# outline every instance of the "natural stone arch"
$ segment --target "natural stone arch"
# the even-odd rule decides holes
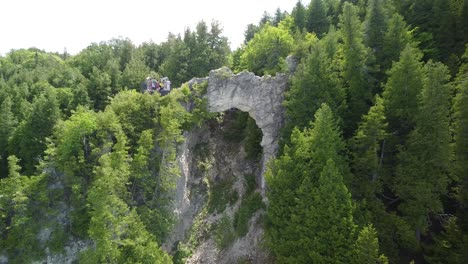
[[[226,68],[210,71],[207,90],[208,108],[209,112],[223,112],[232,108],[236,108],[249,114],[255,121],[257,125],[261,130],[263,135],[261,145],[263,149],[262,160],[262,173],[260,183],[263,192],[265,189],[264,173],[266,169],[266,165],[270,159],[276,155],[278,148],[279,133],[284,121],[284,109],[282,105],[289,75],[277,73],[275,77],[268,76],[260,77],[248,72],[244,72],[234,75],[230,69]]]

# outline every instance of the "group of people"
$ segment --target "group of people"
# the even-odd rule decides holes
[[[146,91],[150,93],[151,94],[155,92],[155,91],[160,93],[161,95],[165,95],[169,93],[171,89],[171,81],[166,77],[161,78],[159,82],[156,78],[147,77],[146,80]]]

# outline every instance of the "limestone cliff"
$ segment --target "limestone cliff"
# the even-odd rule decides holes
[[[276,154],[278,147],[279,132],[283,124],[284,118],[284,111],[282,104],[288,80],[288,75],[279,72],[275,77],[268,76],[260,77],[248,72],[242,72],[235,75],[227,68],[223,68],[209,72],[207,95],[210,112],[222,112],[232,108],[236,108],[249,114],[253,118],[263,134],[261,145],[263,147],[262,172],[264,172],[267,162]],[[265,185],[262,173],[262,178],[260,179],[262,190],[264,190]]]
[[[174,253],[184,248],[190,248],[187,263],[237,263],[241,261],[248,263],[268,263],[268,254],[262,247],[264,209],[259,209],[249,217],[247,234],[238,235],[226,245],[221,246],[215,237],[225,217],[230,224],[226,228],[233,228],[235,219],[247,196],[252,196],[246,189],[246,175],[253,175],[256,179],[254,192],[264,195],[265,187],[264,174],[267,162],[276,155],[278,148],[279,133],[284,121],[284,110],[282,105],[289,75],[279,73],[274,77],[268,76],[260,77],[248,72],[242,72],[236,75],[226,67],[210,72],[209,77],[200,79],[193,79],[189,84],[208,82],[206,96],[209,111],[221,113],[217,121],[211,120],[201,128],[185,133],[185,142],[180,146],[178,158],[181,174],[178,184],[175,205],[175,212],[180,219],[170,236],[163,245],[165,249]],[[232,120],[233,108],[248,113],[262,131],[261,144],[263,151],[261,160],[252,161],[246,160],[246,154],[241,142],[234,143],[223,139],[223,133],[230,129],[229,124]],[[219,200],[219,194],[213,194],[221,189],[223,193],[231,198],[225,200],[226,205],[211,211],[210,196],[216,196]]]

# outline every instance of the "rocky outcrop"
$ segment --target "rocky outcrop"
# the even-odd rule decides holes
[[[209,112],[222,112],[232,108],[236,108],[249,114],[255,121],[258,127],[262,130],[263,136],[261,143],[263,148],[262,167],[262,175],[260,181],[261,189],[265,190],[264,172],[268,161],[277,154],[279,135],[284,119],[284,108],[281,106],[284,98],[284,93],[287,87],[288,75],[279,73],[274,77],[268,76],[260,77],[248,72],[244,72],[234,75],[230,69],[226,68],[211,71],[209,75],[207,93]]]
[[[235,75],[228,67],[210,71],[209,77],[192,79],[188,85],[193,88],[193,84],[207,83],[205,98],[208,103],[208,112],[223,112],[235,108],[248,113],[255,121],[263,133],[261,144],[263,152],[261,161],[247,161],[243,143],[239,142],[234,143],[225,140],[223,132],[230,129],[228,125],[233,117],[228,112],[222,117],[223,123],[218,120],[210,120],[203,126],[194,130],[184,133],[185,142],[178,147],[178,160],[181,176],[178,180],[174,206],[174,212],[178,220],[174,228],[163,244],[163,248],[174,253],[179,245],[188,245],[191,249],[192,254],[185,263],[236,263],[241,260],[251,263],[268,263],[269,253],[262,248],[263,230],[262,220],[264,213],[263,209],[258,211],[248,221],[249,230],[245,236],[236,238],[227,248],[220,249],[216,243],[213,227],[217,225],[222,217],[226,216],[233,221],[235,213],[239,210],[242,198],[246,195],[244,175],[254,175],[258,178],[256,191],[264,193],[265,187],[264,174],[268,161],[277,154],[280,130],[284,122],[284,109],[282,105],[289,75],[278,73],[275,77],[269,76],[260,77],[248,72],[242,72]],[[230,190],[238,194],[237,202],[227,204],[225,209],[221,212],[203,213],[203,209],[206,205],[210,190],[217,184],[228,181],[232,183]],[[194,108],[193,103],[189,102],[185,107],[189,112]]]

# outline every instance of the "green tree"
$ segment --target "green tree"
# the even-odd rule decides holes
[[[72,109],[76,109],[79,106],[90,107],[91,105],[91,101],[89,97],[87,89],[85,85],[80,84],[77,87],[72,90],[73,96],[71,103],[72,107]]]
[[[14,130],[17,125],[17,121],[12,111],[12,103],[11,98],[7,96],[3,101],[0,107],[0,178],[4,178],[7,176],[8,168],[8,153],[7,149],[9,140],[14,131]]]
[[[20,165],[21,164],[25,173],[30,175],[35,172],[35,168],[46,147],[46,137],[52,135],[53,128],[60,116],[60,112],[57,101],[55,91],[50,89],[36,97],[33,101],[31,114],[26,118],[28,119],[22,121],[14,132],[9,144],[9,153],[13,154],[21,159]]]
[[[296,251],[298,255],[288,258],[288,260],[296,260],[300,263],[346,263],[350,259],[351,255],[356,227],[353,220],[353,213],[354,207],[352,203],[351,196],[343,181],[343,176],[332,159],[329,158],[318,179],[318,184],[312,182],[312,179],[308,177],[303,180],[298,192],[298,204],[295,213],[292,217],[292,224],[296,225],[297,233],[297,246]]]
[[[166,59],[161,65],[159,69],[162,76],[168,76],[171,81],[173,86],[176,87],[187,81],[192,77],[188,75],[189,68],[189,64],[187,60],[190,54],[190,50],[181,38],[180,36],[172,36],[168,41],[168,45],[170,52]]]
[[[386,71],[391,68],[392,62],[396,62],[399,58],[401,53],[408,44],[414,45],[412,46],[415,47],[412,35],[412,33],[401,15],[394,13],[392,17],[389,19],[387,31],[384,34],[381,67],[381,71]]]
[[[100,70],[96,67],[93,67],[90,77],[90,80],[88,89],[88,93],[94,105],[94,108],[98,110],[104,110],[105,106],[109,103],[109,96],[110,98],[112,90],[111,83],[112,83],[111,76],[107,73]]]
[[[139,263],[145,262],[152,263],[171,263],[171,258],[163,251],[158,246],[153,236],[148,233],[135,210],[131,210],[124,201],[126,185],[130,171],[126,159],[126,152],[118,149],[110,154],[105,155],[100,158],[100,165],[96,170],[96,180],[93,187],[90,191],[88,198],[91,208],[91,221],[89,231],[89,235],[96,243],[96,248],[87,252],[84,256],[83,263]],[[116,148],[121,148],[124,146],[116,146]],[[122,142],[116,144],[122,144]]]
[[[353,230],[349,229],[344,233],[345,228],[351,228],[352,212],[351,200],[346,201],[340,200],[339,209],[326,202],[338,203],[337,199],[319,198],[319,196],[328,192],[332,181],[340,187],[334,189],[329,195],[348,199],[350,196],[343,182],[343,175],[349,175],[346,162],[341,154],[344,149],[344,144],[341,138],[338,126],[330,108],[324,103],[315,115],[315,120],[310,129],[305,129],[303,133],[297,129],[293,130],[291,137],[291,146],[285,146],[284,153],[272,163],[266,174],[266,178],[269,189],[268,195],[269,203],[267,210],[268,218],[266,234],[267,243],[279,262],[304,262],[324,258],[329,259],[330,248],[318,245],[319,240],[313,240],[314,236],[326,237],[328,233],[323,230],[333,233],[329,240],[319,241],[325,244],[337,242],[339,246],[351,236]],[[317,221],[318,217],[329,219],[339,216],[344,218],[338,222],[344,225],[321,229],[327,220]],[[310,206],[318,203],[326,209],[318,210]],[[342,242],[334,240],[345,238]],[[328,209],[334,213],[327,214]],[[306,221],[309,227],[303,226]],[[341,259],[343,254],[336,258]],[[345,217],[346,212],[351,213]],[[321,182],[317,187],[316,182]],[[340,254],[347,250],[343,249]]]
[[[408,44],[401,53],[399,61],[393,64],[392,68],[388,72],[388,80],[384,87],[383,96],[385,108],[385,115],[389,122],[389,132],[396,135],[398,139],[396,144],[403,144],[405,137],[414,127],[414,121],[415,113],[417,113],[418,103],[417,97],[423,86],[423,69],[421,61],[421,54],[419,51]]]
[[[295,24],[297,28],[299,31],[303,31],[306,27],[307,18],[306,17],[306,9],[302,3],[301,1],[297,1],[297,2],[291,13],[291,14],[294,19]]]
[[[244,44],[247,45],[249,41],[253,39],[256,33],[257,33],[260,31],[261,27],[257,25],[250,23],[252,24],[248,24],[246,29],[244,32]]]
[[[151,70],[146,66],[144,62],[143,54],[138,51],[134,51],[129,62],[125,67],[122,74],[122,85],[128,89],[139,90],[142,82],[143,82]]]
[[[459,227],[465,235],[468,234],[468,155],[467,151],[468,147],[468,72],[468,45],[463,58],[465,60],[460,69],[454,82],[456,89],[456,95],[454,101],[454,121],[453,125],[454,137],[454,174],[456,181],[460,184],[460,189],[457,197],[459,202],[458,215],[459,221],[462,225]]]
[[[266,25],[259,33],[255,34],[254,38],[247,45],[244,52],[241,57],[241,67],[253,72],[257,75],[274,74],[282,70],[282,66],[287,55],[292,51],[293,45],[293,39],[287,30]]]
[[[371,52],[375,58],[375,70],[372,74],[373,78],[377,80],[381,80],[385,75],[385,71],[379,71],[384,60],[385,59],[383,51],[384,47],[384,35],[387,30],[388,24],[387,13],[384,7],[384,1],[380,0],[369,0],[367,4],[366,17],[363,23],[364,29],[364,42],[366,46],[370,48]]]
[[[308,11],[307,18],[307,28],[308,32],[315,32],[320,39],[328,30],[330,24],[328,20],[327,13],[323,0],[312,0],[308,8],[307,13]]]
[[[409,135],[407,142],[398,155],[399,164],[396,169],[396,173],[394,191],[401,200],[398,210],[402,213],[403,218],[407,221],[416,234],[416,239],[420,239],[420,234],[426,234],[429,226],[428,220],[429,214],[443,212],[442,195],[447,194],[448,179],[448,172],[450,165],[450,148],[449,119],[451,88],[447,83],[450,77],[446,66],[440,63],[434,63],[430,61],[425,66],[425,77],[423,81],[424,87],[419,97],[417,111],[415,115],[415,128]]]
[[[372,98],[373,82],[370,75],[371,70],[368,66],[370,62],[369,52],[363,43],[363,35],[361,23],[359,20],[357,7],[351,4],[346,2],[343,7],[343,13],[340,17],[340,28],[343,40],[341,65],[342,69],[341,73],[346,88],[348,111],[345,120],[345,134],[350,135],[355,129],[358,122],[367,111],[371,104]]]
[[[145,65],[149,67],[151,71],[157,72],[159,71],[159,67],[161,62],[165,59],[162,55],[161,48],[161,46],[150,41],[151,42],[144,42],[136,49],[143,53],[143,59],[145,63]]]
[[[0,190],[2,194],[0,197],[0,206],[1,210],[0,219],[0,229],[2,236],[0,242],[0,246],[5,249],[11,263],[24,263],[29,262],[33,259],[37,258],[40,254],[40,249],[35,235],[37,231],[35,228],[35,221],[33,213],[33,208],[31,208],[31,201],[34,201],[33,193],[39,191],[35,186],[37,181],[41,179],[40,177],[28,177],[20,174],[21,167],[18,165],[19,161],[16,156],[9,156],[8,161],[9,173],[8,178],[0,179]],[[42,205],[37,199],[37,205]]]
[[[277,27],[282,20],[287,16],[287,12],[286,11],[282,12],[280,8],[277,8],[275,12],[275,14],[272,20],[272,25],[276,27]]]
[[[340,116],[344,113],[345,107],[345,94],[338,76],[334,68],[332,59],[326,51],[327,40],[321,40],[312,44],[310,54],[301,62],[292,78],[292,85],[290,89],[286,94],[286,99],[284,103],[286,110],[287,121],[286,128],[286,134],[290,134],[292,128],[297,126],[300,129],[305,128],[313,118],[314,113],[319,109],[322,103],[326,103],[332,110]]]
[[[365,40],[365,44],[372,49],[375,54],[378,55],[382,53],[383,47],[383,38],[384,34],[387,30],[387,24],[386,13],[384,9],[384,5],[382,0],[369,0],[367,4],[366,18],[364,22]]]
[[[351,142],[352,156],[352,167],[354,176],[352,186],[353,194],[355,198],[371,200],[375,199],[374,195],[377,190],[375,190],[376,181],[382,176],[383,169],[382,167],[384,146],[385,146],[386,131],[387,125],[384,113],[384,104],[383,99],[377,96],[375,105],[370,108],[368,113],[363,118]]]
[[[362,264],[366,263],[367,264],[373,264],[377,263],[384,264],[388,264],[388,259],[383,255],[379,255],[379,247],[376,230],[371,226],[366,226],[360,231],[357,239],[354,245],[353,255],[351,263]]]

